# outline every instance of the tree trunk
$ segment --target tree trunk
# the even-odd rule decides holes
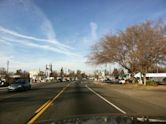
[[[131,73],[130,77],[131,76],[130,80],[131,78],[133,84],[134,83],[135,83],[134,73]]]
[[[146,74],[147,73],[143,74],[143,82],[146,87]]]

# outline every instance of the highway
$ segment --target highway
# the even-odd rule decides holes
[[[9,93],[6,91],[0,92],[0,124],[20,124],[29,123],[29,124],[33,123],[44,122],[50,120],[62,120],[69,117],[86,116],[110,115],[115,116],[115,115],[122,116],[142,116],[157,117],[166,119],[166,106],[160,106],[152,103],[148,103],[131,97],[112,89],[92,83],[91,81],[72,81],[74,82],[54,83],[44,83],[33,85],[31,90],[23,92],[15,92]]]

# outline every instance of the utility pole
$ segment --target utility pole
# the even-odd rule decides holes
[[[157,70],[157,74],[159,72],[158,69],[158,64],[156,63]]]
[[[52,64],[48,65],[51,67],[49,68],[52,74],[53,69],[52,68]]]
[[[107,62],[105,65],[104,75],[106,78],[107,74],[106,75],[107,72]]]
[[[7,62],[7,68],[6,69],[8,75],[9,69],[9,59]]]

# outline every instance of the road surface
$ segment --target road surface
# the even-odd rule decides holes
[[[133,116],[141,116],[160,117],[166,119],[166,106],[161,106],[151,103],[147,103],[144,101],[138,100],[134,98],[119,92],[115,90],[111,90],[93,83],[90,81],[81,81],[83,82],[76,81],[71,82],[61,83],[45,83],[34,85],[30,91],[9,93],[5,91],[0,92],[0,124],[18,124],[43,122],[49,120],[57,120],[64,119],[70,116],[77,116],[100,115],[108,115],[106,114],[122,116],[126,115]]]

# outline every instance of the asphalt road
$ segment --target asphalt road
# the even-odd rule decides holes
[[[17,124],[32,123],[43,122],[49,120],[58,120],[73,116],[104,115],[110,114],[111,115],[116,115],[121,116],[125,115],[134,116],[145,116],[160,117],[166,119],[166,110],[163,106],[159,106],[147,103],[143,101],[135,99],[121,93],[99,86],[88,81],[82,82],[54,83],[46,83],[34,85],[30,91],[9,93],[5,91],[0,92],[0,124]]]

